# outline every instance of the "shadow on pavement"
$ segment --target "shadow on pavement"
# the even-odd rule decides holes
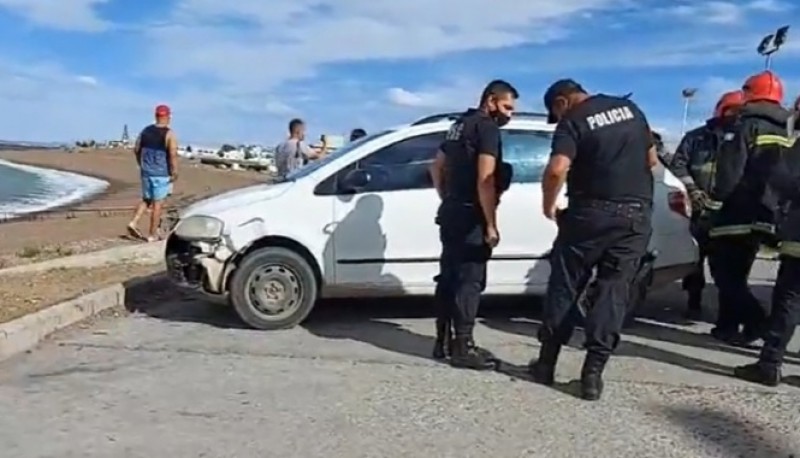
[[[796,376],[792,375],[793,376],[788,376],[783,378],[783,383],[787,385],[795,387],[800,388],[800,376]]]
[[[434,339],[428,336],[415,333],[405,328],[400,324],[384,320],[402,318],[426,318],[432,316],[432,306],[428,300],[422,299],[405,300],[391,299],[381,299],[377,300],[337,300],[323,301],[317,305],[314,312],[302,326],[316,336],[328,339],[346,339],[363,342],[384,350],[416,357],[426,358],[430,357]]]
[[[706,407],[700,408],[682,406],[680,407],[665,407],[661,409],[665,417],[674,424],[681,427],[695,440],[700,443],[704,443],[721,453],[722,456],[773,457],[791,458],[797,456],[797,450],[787,443],[784,437],[778,435],[768,427],[761,425],[756,421]]]
[[[431,335],[422,335],[405,328],[402,324],[394,323],[386,320],[399,319],[430,318],[431,334],[434,334],[433,309],[432,298],[409,298],[343,300],[334,300],[324,301],[317,305],[314,312],[302,326],[314,335],[324,338],[360,341],[385,350],[427,359],[431,357],[434,339]],[[498,300],[488,297],[487,306],[481,311],[481,316],[506,316],[512,308],[518,306],[521,301],[515,300]]]
[[[166,278],[162,274],[148,278],[138,279],[126,285],[125,308],[130,312],[142,313],[150,317],[162,320],[176,322],[201,323],[220,328],[235,329],[248,329],[230,307],[210,302],[200,295],[178,289]]]
[[[398,319],[430,318],[431,335],[433,335],[433,307],[431,298],[398,299],[328,300],[320,302],[303,327],[313,334],[326,339],[347,339],[363,342],[388,351],[429,359],[434,340],[430,335],[419,334],[389,320]],[[201,323],[216,327],[230,329],[249,329],[229,307],[212,303],[201,296],[177,290],[163,275],[130,282],[126,294],[126,307],[129,311],[143,313],[154,318],[168,321]],[[527,297],[487,297],[478,320],[489,328],[530,338],[535,343],[541,309],[541,301]],[[633,326],[625,330],[625,334],[655,340],[755,357],[758,353],[720,344],[710,337],[653,322],[638,320]],[[730,368],[705,360],[637,343],[627,341],[623,340],[616,355],[640,357],[716,375],[730,375]],[[514,378],[528,379],[526,367],[519,367],[506,363],[500,368]],[[575,348],[582,348],[582,332],[578,329],[569,345]],[[797,358],[788,356],[787,363],[800,364]],[[646,309],[643,315],[651,316]]]

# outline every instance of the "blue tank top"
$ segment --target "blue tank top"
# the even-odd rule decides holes
[[[140,136],[141,172],[142,176],[155,177],[166,177],[170,176],[166,136],[170,129],[169,127],[150,125],[141,132]]]

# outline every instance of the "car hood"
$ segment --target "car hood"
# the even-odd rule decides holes
[[[180,218],[196,215],[212,216],[216,216],[228,211],[278,197],[287,191],[294,183],[292,182],[282,182],[284,183],[258,185],[232,190],[197,202],[187,207],[180,212]]]

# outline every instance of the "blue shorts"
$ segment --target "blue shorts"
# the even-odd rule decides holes
[[[142,196],[145,201],[162,201],[172,193],[172,184],[169,177],[157,176],[141,176],[142,190]]]

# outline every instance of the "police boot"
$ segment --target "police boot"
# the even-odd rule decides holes
[[[736,367],[734,369],[734,376],[739,379],[772,387],[778,386],[781,382],[781,366],[769,365],[759,362],[753,364]]]
[[[451,353],[450,348],[452,339],[451,324],[451,320],[448,318],[436,318],[436,338],[432,354],[433,358],[441,360],[447,358]]]
[[[609,357],[596,353],[588,352],[585,358],[581,373],[581,398],[585,400],[595,401],[600,399],[604,386],[602,378],[602,374]]]
[[[450,358],[450,363],[452,367],[480,370],[490,370],[496,368],[496,360],[491,353],[476,346],[471,336],[456,336],[452,342]]]
[[[544,342],[541,346],[538,359],[530,362],[528,370],[532,377],[534,382],[548,386],[555,384],[555,369],[558,357],[561,349],[561,345],[551,342]]]

